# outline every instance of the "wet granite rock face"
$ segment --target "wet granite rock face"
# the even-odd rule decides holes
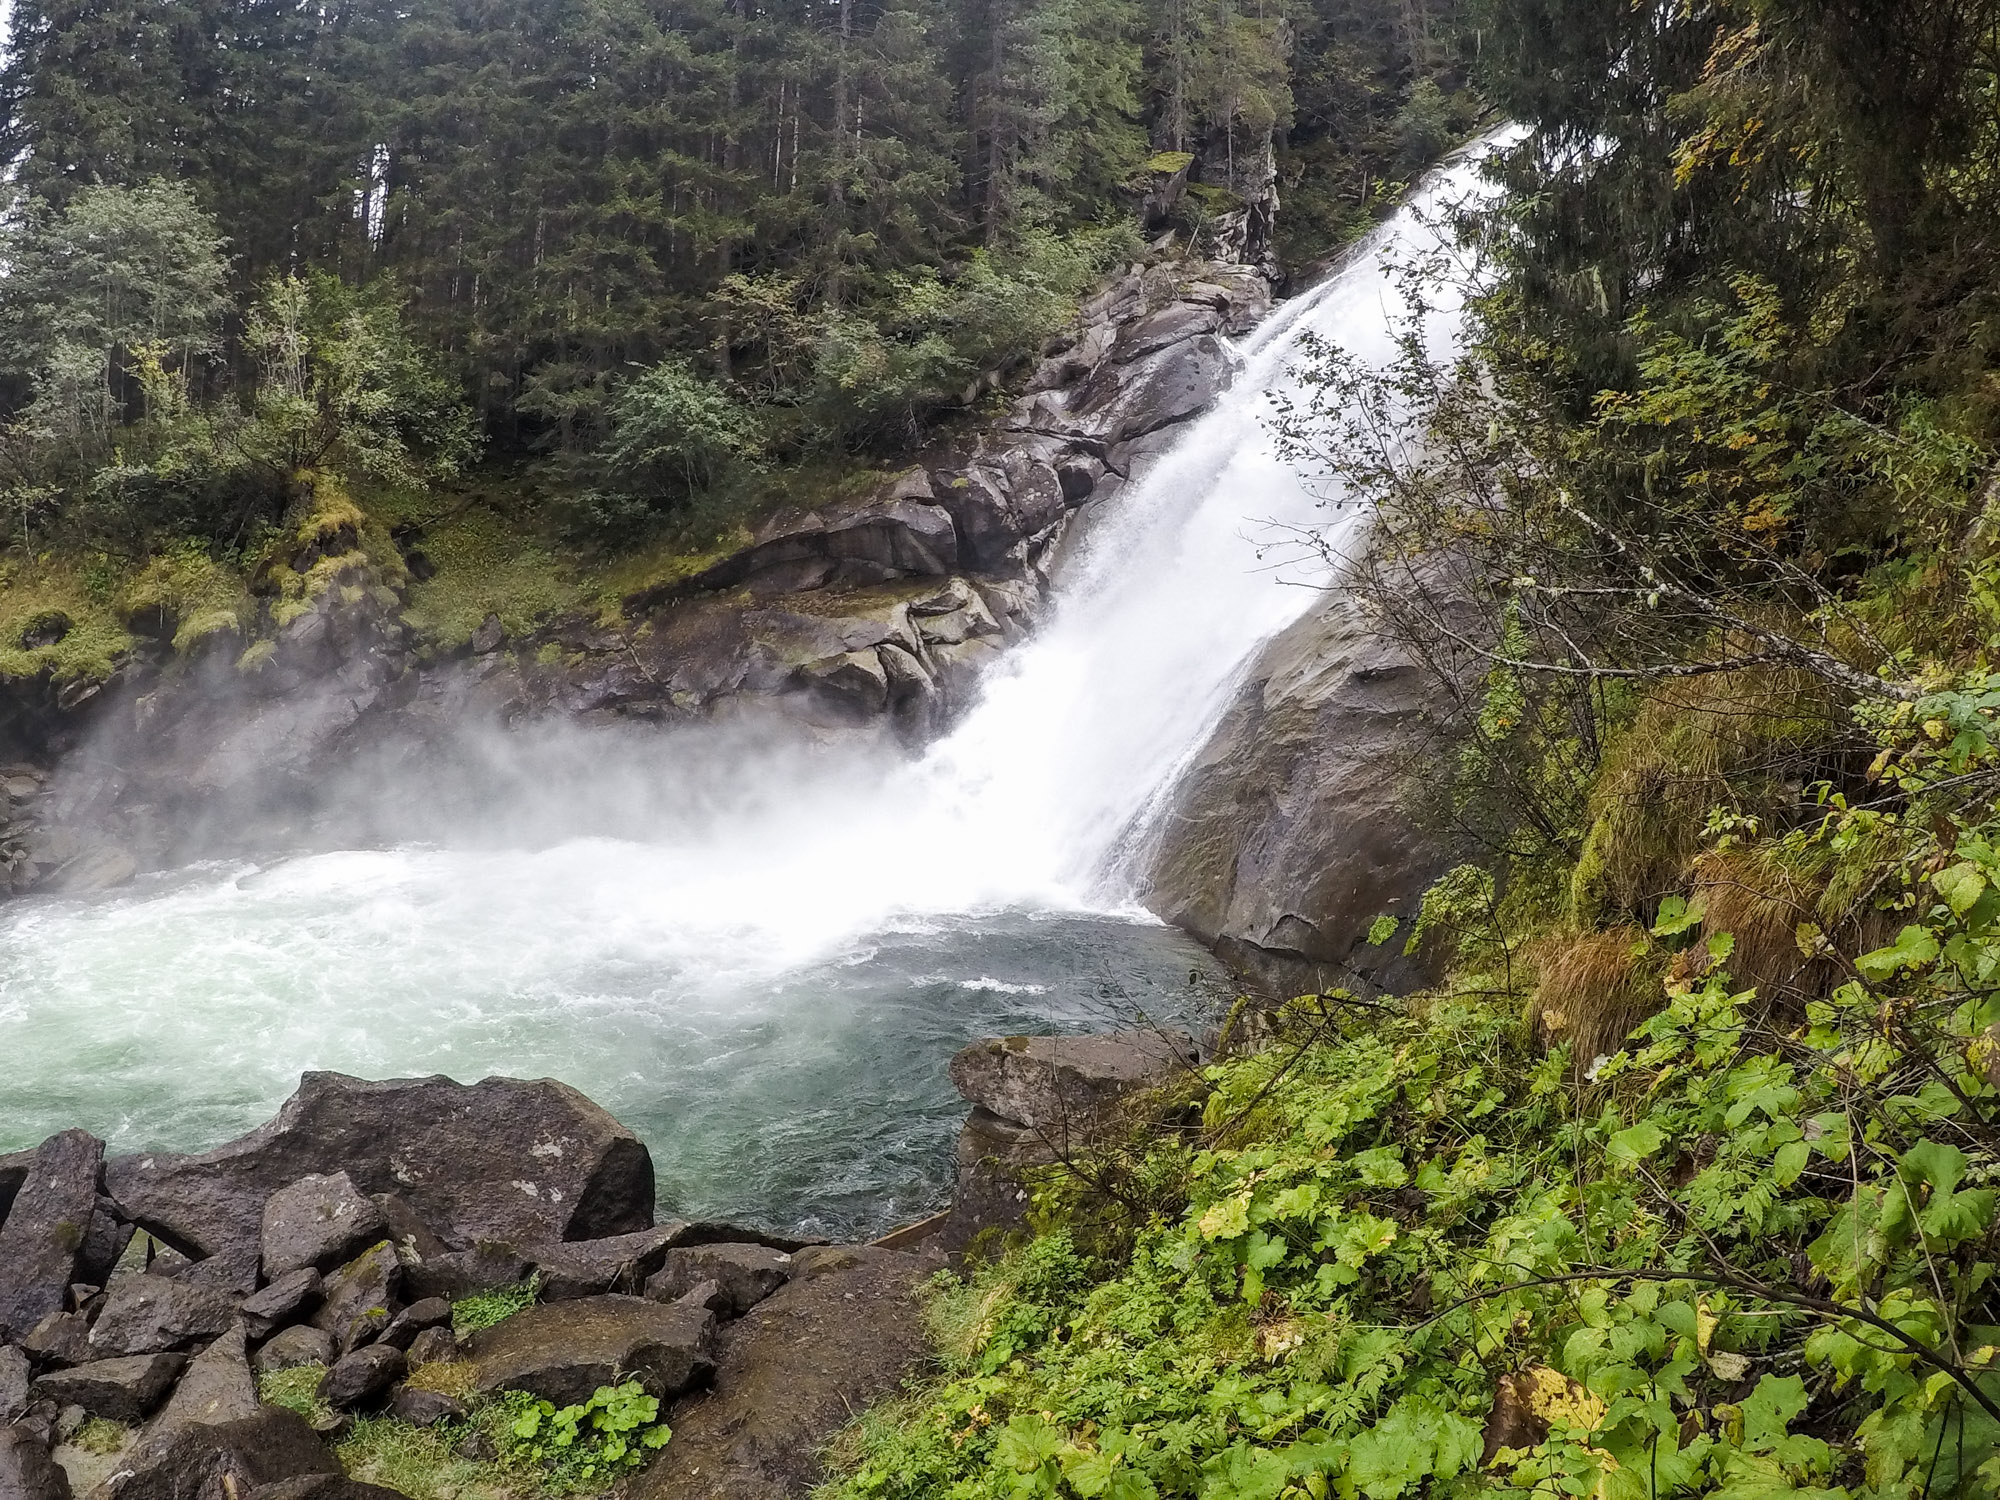
[[[1146,905],[1212,948],[1230,965],[1286,995],[1365,982],[1394,989],[1430,978],[1397,942],[1373,948],[1365,937],[1377,916],[1412,917],[1425,889],[1456,861],[1452,850],[1410,810],[1414,794],[1436,762],[1446,704],[1435,680],[1380,630],[1353,597],[1338,592],[1263,648],[1225,715],[1174,790],[1149,859]]]
[[[188,1157],[165,1154],[114,1158],[106,1169],[106,1185],[124,1217],[187,1253],[210,1256],[229,1251],[259,1253],[266,1201],[307,1175],[342,1172],[364,1193],[394,1193],[405,1199],[441,1239],[462,1249],[480,1241],[533,1243],[590,1238],[651,1227],[654,1185],[650,1156],[632,1133],[577,1091],[557,1082],[491,1078],[467,1086],[442,1077],[369,1083],[334,1073],[309,1073],[274,1121],[214,1151]]]
[[[471,1337],[464,1352],[474,1369],[473,1388],[483,1393],[505,1390],[525,1390],[560,1407],[585,1402],[598,1387],[625,1379],[637,1380],[653,1397],[670,1398],[707,1381],[714,1372],[715,1315],[707,1311],[614,1294],[535,1306]]]
[[[923,1243],[957,1255],[990,1236],[1014,1234],[1025,1225],[1029,1196],[1021,1171],[1058,1162],[1117,1128],[1134,1107],[1128,1101],[1147,1090],[1168,1088],[1200,1067],[1201,1052],[1194,1038],[1183,1031],[1135,1029],[1078,1036],[988,1038],[960,1050],[949,1066],[954,1085],[973,1107],[959,1136],[955,1187],[949,1211],[884,1243]]]
[[[103,1143],[82,1130],[69,1130],[50,1138],[8,1171],[15,1183],[0,1221],[0,1340],[27,1334],[48,1317],[64,1310],[69,1287],[77,1281],[77,1264],[89,1238],[103,1162]]]
[[[936,1252],[906,1253],[859,1245],[803,1249],[795,1258],[789,1282],[718,1332],[713,1389],[686,1398],[668,1414],[675,1434],[665,1456],[627,1483],[634,1500],[777,1500],[809,1494],[824,1476],[822,1456],[831,1438],[866,1408],[895,1394],[933,1355],[924,1330],[920,1293],[944,1261]]]

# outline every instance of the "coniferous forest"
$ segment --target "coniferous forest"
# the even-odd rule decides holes
[[[228,544],[283,510],[283,476],[344,452],[394,478],[458,473],[474,462],[547,461],[583,500],[570,529],[587,541],[627,541],[735,465],[903,449],[1056,328],[1107,267],[1137,250],[1150,192],[1155,232],[1194,238],[1231,219],[1263,249],[1275,203],[1282,254],[1307,263],[1354,235],[1472,119],[1470,32],[1445,0],[1325,0],[1318,5],[899,0],[779,7],[705,0],[297,5],[249,0],[24,2],[4,76],[4,151],[18,162],[1,404],[16,415],[8,448],[10,535],[143,548],[158,527]]]

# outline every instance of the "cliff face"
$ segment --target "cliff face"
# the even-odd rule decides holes
[[[1224,339],[1252,328],[1271,306],[1267,276],[1245,265],[1175,262],[1132,268],[1084,307],[1069,336],[1047,349],[1004,414],[960,444],[933,452],[858,501],[777,515],[742,549],[678,584],[628,597],[616,624],[573,616],[514,640],[491,617],[459,654],[427,662],[404,616],[406,569],[390,538],[335,504],[325,526],[303,528],[251,639],[223,629],[186,649],[134,653],[105,683],[57,694],[47,682],[0,683],[0,763],[11,804],[0,808],[0,891],[92,888],[211,852],[287,843],[311,828],[344,770],[366,755],[422,756],[463,726],[515,727],[551,719],[689,724],[770,712],[814,734],[889,733],[915,742],[935,733],[968,703],[981,670],[1034,625],[1080,513],[1107,503],[1229,385],[1235,366]]]
[[[1339,592],[1268,644],[1251,666],[1238,695],[1176,790],[1151,850],[1146,904],[1211,947],[1231,966],[1285,995],[1364,983],[1395,989],[1425,978],[1420,961],[1402,953],[1408,925],[1382,947],[1367,943],[1369,928],[1380,915],[1413,918],[1423,892],[1452,862],[1444,843],[1410,811],[1419,783],[1435,767],[1444,704],[1433,679],[1375,627],[1351,596]]]

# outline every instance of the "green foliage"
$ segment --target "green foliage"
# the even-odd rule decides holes
[[[454,389],[404,329],[395,299],[385,283],[357,293],[329,275],[277,276],[265,283],[248,315],[245,343],[259,365],[251,420],[236,442],[249,457],[281,477],[326,467],[391,482],[414,483],[453,475],[476,454],[479,439],[472,418]]]
[[[1704,925],[1700,902],[1680,894],[1661,903],[1657,932],[1681,951],[1661,1009],[1585,1083],[1560,1052],[1535,1060],[1506,1001],[1441,994],[1388,1013],[1297,1002],[1269,1050],[1212,1067],[1200,1141],[1154,1147],[1183,1176],[1185,1209],[1142,1222],[1126,1255],[1081,1260],[1061,1229],[939,1298],[949,1373],[913,1404],[861,1431],[855,1463],[828,1493],[845,1497],[1195,1495],[1209,1499],[1470,1493],[1483,1483],[1582,1496],[1973,1500],[2000,1485],[2000,1130],[2000,799],[2000,681],[1980,674],[1915,704],[1872,711],[1879,781],[1897,796],[1860,806],[1823,787],[1821,817],[1787,833],[1727,835],[1870,894],[1890,937],[1870,948],[1808,919],[1796,941],[1845,973],[1795,1024],[1731,982],[1732,936]]]
[[[263,1374],[258,1379],[258,1398],[265,1404],[289,1409],[310,1421],[331,1417],[331,1410],[319,1397],[319,1387],[328,1370],[324,1364],[309,1363]]]
[[[600,439],[620,373],[677,360],[786,414],[830,396],[882,353],[902,393],[881,410],[816,413],[859,423],[805,435],[835,445],[899,440],[911,411],[926,416],[995,364],[973,317],[942,316],[920,335],[904,320],[904,287],[937,283],[947,301],[985,255],[1034,254],[1031,241],[1130,217],[1133,179],[1158,145],[1188,159],[1192,180],[1232,204],[1263,189],[1272,147],[1310,146],[1286,186],[1324,174],[1331,198],[1409,155],[1390,123],[1418,77],[1449,85],[1464,117],[1462,64],[1472,48],[1459,0],[1322,0],[1283,9],[1241,0],[1195,7],[1161,0],[903,0],[821,14],[702,1],[608,0],[553,10],[536,0],[422,0],[356,17],[339,8],[288,9],[258,0],[110,0],[89,6],[18,0],[0,94],[0,140],[24,191],[66,213],[102,183],[132,190],[156,178],[186,183],[226,236],[242,286],[320,272],[359,286],[394,278],[424,346],[447,356],[496,444],[510,452],[587,450]],[[820,340],[844,346],[818,378]],[[1307,79],[1308,109],[1294,109],[1295,81]]]
[[[669,1442],[672,1432],[659,1418],[659,1404],[637,1381],[598,1388],[586,1402],[561,1408],[523,1393],[508,1393],[500,1399],[504,1415],[504,1460],[514,1465],[531,1465],[545,1471],[544,1485],[556,1494],[602,1485],[617,1476],[640,1467]]]
[[[461,1337],[493,1326],[534,1305],[539,1288],[539,1276],[532,1276],[526,1281],[512,1286],[493,1289],[457,1300],[452,1305],[452,1322],[455,1335]]]
[[[70,1445],[87,1453],[98,1455],[107,1455],[121,1451],[132,1439],[131,1430],[120,1423],[102,1417],[93,1417],[83,1423],[69,1438]]]

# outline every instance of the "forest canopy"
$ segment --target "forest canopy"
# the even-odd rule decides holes
[[[245,413],[264,403],[253,310],[283,280],[354,294],[431,405],[446,380],[496,458],[633,450],[614,430],[644,399],[620,388],[651,369],[735,434],[676,480],[712,478],[716,453],[751,446],[778,456],[893,449],[915,439],[983,373],[1030,353],[1141,232],[1263,249],[1271,203],[1287,202],[1291,256],[1320,255],[1369,223],[1403,180],[1470,122],[1469,36],[1454,0],[856,0],[760,5],[751,0],[334,0],[18,0],[0,91],[0,147],[15,164],[9,260],[117,216],[113,237],[174,236],[150,250],[174,327],[20,344],[0,379],[0,409],[47,414],[96,351],[95,425],[159,419],[142,349],[164,340],[162,369],[194,410],[225,393]],[[65,467],[19,430],[7,457],[14,489],[42,492],[46,522],[112,445],[69,447]],[[11,277],[0,288],[10,320],[63,316]],[[1186,175],[1176,213],[1146,215],[1147,194]],[[453,463],[468,450],[434,432],[427,438]],[[179,510],[227,517],[229,504],[187,502]],[[613,483],[600,464],[574,481]]]

